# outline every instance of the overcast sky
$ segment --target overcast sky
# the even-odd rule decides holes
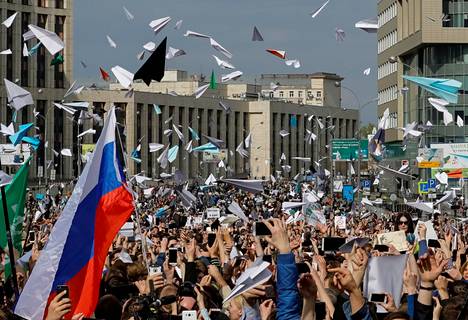
[[[183,36],[186,30],[208,34],[234,55],[230,61],[250,79],[263,73],[311,73],[319,71],[337,73],[345,78],[343,84],[355,92],[363,104],[377,97],[376,71],[377,49],[376,35],[367,33],[354,27],[356,21],[376,17],[376,0],[331,0],[326,8],[314,19],[308,14],[319,8],[326,0],[119,0],[75,0],[74,29],[75,79],[93,83],[99,79],[98,67],[102,66],[108,70],[113,66],[119,65],[134,73],[143,62],[136,59],[136,55],[143,50],[142,46],[149,41],[158,43],[168,35],[168,46],[185,50],[187,55],[173,59],[167,63],[166,69],[179,69],[209,75],[212,69],[221,73],[211,55],[215,54],[221,58],[226,58],[210,47],[208,40],[196,38],[187,38]],[[289,59],[300,59],[302,67],[298,69],[286,66],[282,60],[265,52],[267,48],[285,50]],[[155,37],[148,22],[166,16],[172,17],[172,21]],[[376,101],[363,108],[361,119],[364,123],[376,120]],[[344,88],[343,93],[344,105],[357,107],[356,99]],[[265,42],[252,42],[251,37],[254,24],[264,37]],[[343,29],[347,35],[343,43],[335,40],[335,28]],[[128,22],[123,10],[124,5],[136,18]],[[117,43],[117,48],[111,48],[106,39],[107,34]],[[180,19],[184,21],[180,30],[174,30],[175,22]],[[363,76],[363,70],[369,67],[373,70],[369,76]],[[80,64],[81,59],[89,66],[85,70]]]

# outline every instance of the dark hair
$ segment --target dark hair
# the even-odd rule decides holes
[[[100,298],[95,310],[95,316],[97,319],[110,320],[120,319],[122,315],[122,306],[118,299],[114,295],[107,294]]]
[[[411,319],[409,315],[405,312],[397,311],[399,312],[393,312],[387,315],[384,319],[385,320],[402,319],[409,320]]]
[[[408,212],[400,212],[396,217],[395,222],[394,220],[395,227],[395,231],[398,231],[399,223],[401,217],[405,217],[408,221],[408,229],[407,233],[414,233],[414,226],[413,222],[412,217]]]

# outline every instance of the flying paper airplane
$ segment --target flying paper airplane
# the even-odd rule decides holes
[[[376,19],[366,19],[360,21],[355,24],[355,27],[360,29],[369,33],[376,33],[378,29],[378,23]]]
[[[319,8],[310,14],[313,17],[311,18],[315,18],[328,4],[330,0],[327,0],[326,2],[322,4]]]
[[[211,38],[210,39],[210,44],[214,49],[218,51],[224,55],[228,58],[231,59],[233,55],[226,49],[217,42],[216,41],[215,39]]]
[[[155,20],[151,21],[149,25],[153,30],[155,33],[156,34],[161,30],[171,21],[171,17],[165,17]]]
[[[160,82],[164,76],[165,68],[167,36],[159,45],[157,48],[142,66],[139,70],[135,73],[134,80],[142,79],[148,87],[153,79],[154,81]]]
[[[129,21],[134,20],[134,15],[130,13],[130,12],[124,5],[123,9],[126,16]]]
[[[10,28],[13,23],[15,19],[18,14],[18,12],[16,12],[13,14],[4,21],[2,23],[6,28]]]
[[[51,55],[54,55],[60,51],[64,49],[64,44],[62,40],[58,35],[53,32],[47,30],[31,24],[27,26],[37,39],[45,46]]]
[[[130,72],[119,66],[114,66],[116,67],[111,68],[111,70],[114,75],[122,86],[123,87],[128,89],[132,83],[134,79],[134,75]]]
[[[109,44],[112,48],[117,48],[117,45],[109,35],[106,35],[107,40]]]
[[[266,49],[266,51],[282,59],[285,59],[286,57],[286,51],[282,50],[270,49]]]
[[[256,26],[254,26],[252,38],[252,41],[264,41],[264,40],[262,36]]]
[[[241,71],[235,71],[226,75],[222,75],[221,82],[226,82],[230,80],[234,80],[242,76],[243,72]]]
[[[5,87],[7,92],[8,101],[9,105],[17,111],[21,110],[25,106],[34,104],[31,93],[30,93],[21,87],[10,81],[4,78]]]
[[[403,78],[407,80],[415,83],[420,86],[427,91],[432,93],[438,97],[447,101],[451,103],[458,103],[458,91],[461,87],[462,83],[456,80],[448,79],[434,78],[430,78],[411,76],[403,76]]]
[[[219,59],[217,56],[213,55],[213,56],[215,59],[218,66],[225,69],[235,69],[235,67],[233,65],[226,61]]]

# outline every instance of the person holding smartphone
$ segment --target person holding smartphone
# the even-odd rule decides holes
[[[47,314],[46,320],[61,320],[63,316],[64,316],[71,311],[71,301],[68,297],[68,292],[67,290],[63,290],[54,297],[49,305],[48,309]]]

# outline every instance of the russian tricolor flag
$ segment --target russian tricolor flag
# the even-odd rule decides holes
[[[15,309],[15,313],[27,319],[42,320],[46,315],[48,304],[55,295],[55,291],[58,285],[68,285],[70,290],[70,297],[72,304],[72,311],[66,316],[70,318],[73,314],[82,313],[86,316],[91,316],[97,303],[101,277],[108,250],[117,232],[130,216],[134,209],[132,196],[126,185],[122,169],[117,158],[116,141],[115,137],[116,119],[114,107],[109,112],[101,135],[96,145],[92,160],[87,163],[63,212],[52,230],[49,240],[20,296]]]

